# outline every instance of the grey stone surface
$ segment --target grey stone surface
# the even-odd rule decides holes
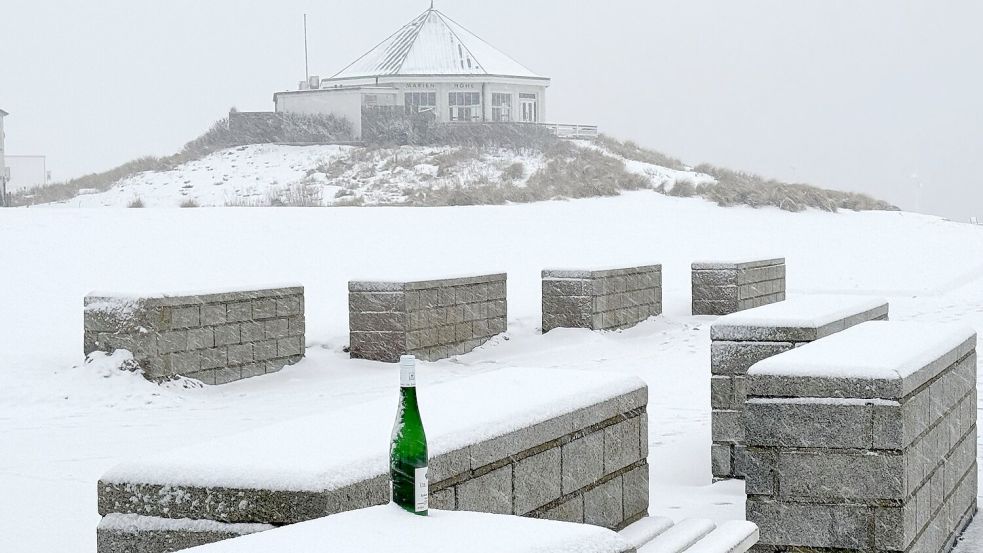
[[[616,527],[625,519],[623,507],[623,495],[622,478],[618,476],[597,487],[586,492],[583,497],[584,501],[584,523],[611,528]]]
[[[640,440],[640,417],[633,417],[604,429],[604,470],[607,475],[630,465],[641,459]]]
[[[747,443],[745,462],[748,519],[760,526],[762,547],[780,550],[799,548],[808,551],[831,548],[859,551],[921,551],[947,553],[971,516],[978,491],[976,461],[976,354],[968,345],[952,338],[952,350],[939,356],[936,336],[920,341],[897,342],[909,358],[920,360],[921,367],[909,367],[888,386],[883,378],[852,378],[847,387],[838,375],[790,378],[780,398],[773,397],[774,382],[757,382],[752,375],[746,407]],[[816,356],[817,365],[825,359],[823,347],[799,349]],[[857,363],[873,363],[865,351],[857,351]],[[867,396],[887,391],[897,395],[873,399]],[[885,340],[890,340],[891,326],[883,326]]]
[[[505,332],[507,326],[506,275],[488,275],[466,278],[402,283],[382,282],[349,282],[350,350],[352,357],[385,362],[397,362],[401,355],[412,354],[421,359],[431,361],[466,353],[485,343],[492,337]]]
[[[646,464],[625,473],[622,477],[623,495],[623,506],[625,518],[629,519],[634,518],[639,515],[647,515],[649,504],[649,466]]]
[[[222,384],[267,373],[271,365],[283,366],[297,362],[304,356],[304,289],[300,287],[183,296],[136,298],[122,297],[89,297],[85,299],[84,352],[129,350],[148,379],[165,380],[181,376],[196,378],[209,385]],[[269,342],[275,338],[287,342]]]
[[[597,431],[562,446],[562,492],[566,494],[579,490],[597,481],[605,474],[604,463],[604,431]]]
[[[772,259],[737,263],[693,263],[692,268],[692,311],[694,315],[724,315],[785,300],[786,272],[784,259]]]
[[[135,532],[128,532],[117,530],[97,529],[97,553],[170,553],[229,539],[240,538],[243,534],[234,532],[196,531],[194,529],[182,530]]]
[[[510,464],[504,467],[484,475],[464,482],[457,486],[457,504],[459,510],[503,514],[514,514],[513,503],[513,468]]]
[[[556,328],[585,328],[595,330],[607,330],[631,327],[662,312],[662,270],[660,265],[592,271],[588,270],[543,270],[542,275],[542,326],[544,333]]]
[[[559,446],[523,459],[515,463],[514,502],[514,509],[516,514],[526,514],[561,497],[561,455]]]
[[[577,523],[584,523],[584,500],[582,495],[578,495],[573,498],[542,513],[539,517],[544,519]]]

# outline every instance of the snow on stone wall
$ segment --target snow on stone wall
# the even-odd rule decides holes
[[[597,330],[628,328],[662,312],[662,265],[602,270],[545,270],[542,274],[542,332],[547,332],[555,328],[586,328]]]
[[[976,334],[960,327],[890,322],[869,322],[769,359],[751,368],[746,408],[747,452],[746,479],[748,520],[760,525],[759,551],[807,550],[948,552],[977,511],[977,449]]]
[[[305,353],[305,322],[304,289],[300,287],[166,297],[136,297],[96,294],[85,298],[84,325],[84,353],[126,350],[131,352],[137,365],[148,379],[161,380],[181,376],[196,379],[210,385],[223,384],[277,371],[302,359]]]
[[[507,330],[506,274],[440,280],[412,282],[350,282],[349,287],[350,334],[351,357],[396,363],[401,355],[412,354],[423,360],[432,361],[467,353]]]
[[[744,478],[745,454],[744,405],[747,395],[746,375],[749,368],[757,362],[867,321],[888,319],[889,306],[884,300],[853,296],[818,295],[794,297],[786,301],[722,317],[711,326],[711,390],[713,446],[711,452],[712,473],[715,479]]]
[[[692,314],[697,315],[724,315],[785,300],[786,286],[786,275],[785,258],[759,261],[694,263],[692,267]]]

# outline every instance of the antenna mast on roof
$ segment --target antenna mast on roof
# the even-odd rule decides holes
[[[309,83],[310,79],[309,65],[308,48],[307,16],[306,12],[304,15],[304,39],[305,61],[305,81]]]
[[[434,11],[434,0],[431,0],[430,7],[431,12],[433,9]]]

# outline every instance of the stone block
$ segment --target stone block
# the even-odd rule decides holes
[[[284,318],[304,315],[305,309],[303,296],[287,296],[289,297],[278,298],[276,301],[276,316]]]
[[[227,349],[223,347],[204,350],[200,351],[201,357],[201,369],[204,370],[213,369],[228,366]]]
[[[290,337],[277,340],[279,357],[302,356],[305,352],[305,345],[302,338],[298,337]]]
[[[866,550],[872,545],[873,529],[873,517],[870,508],[864,506],[782,503],[751,496],[746,500],[747,520],[758,525],[760,534],[759,544],[787,547],[836,548],[859,550]]]
[[[202,370],[201,355],[201,351],[192,351],[188,352],[180,352],[171,354],[166,357],[170,365],[169,373],[175,375],[184,375],[196,373]]]
[[[600,480],[605,475],[604,462],[604,431],[597,431],[570,442],[562,446],[562,494],[570,494]]]
[[[514,514],[512,499],[513,495],[512,483],[513,479],[512,466],[508,465],[484,475],[461,483],[457,487],[457,505],[459,510],[499,514]]]
[[[367,293],[361,293],[351,292],[349,295],[349,308],[351,313],[382,312],[396,312],[405,311],[406,307],[405,301],[406,297],[403,292]],[[421,297],[425,297],[424,292],[420,292]]]
[[[561,454],[559,446],[518,461],[514,464],[514,510],[516,514],[526,514],[557,499],[561,496]]]
[[[191,350],[197,350],[211,348],[215,347],[214,332],[213,328],[197,328],[188,330],[188,348]]]
[[[181,329],[186,329],[200,326],[200,313],[198,305],[191,307],[171,308],[171,328],[176,330]]]
[[[429,508],[432,509],[450,511],[456,510],[455,490],[454,487],[432,492],[429,497]]]
[[[732,476],[731,453],[732,446],[729,444],[719,444],[715,443],[711,445],[711,465],[712,475],[716,478],[729,478]]]
[[[254,378],[252,377],[262,376],[268,373],[268,366],[266,362],[258,362],[260,363],[247,364],[239,368],[241,379]]]
[[[264,322],[264,335],[266,339],[275,339],[286,338],[293,335],[290,330],[290,324],[288,319],[275,319],[273,320],[268,320]]]
[[[227,368],[221,368],[213,370],[216,385],[221,385],[231,383],[242,379],[242,372],[240,368],[236,367],[231,367]]]
[[[231,323],[238,322],[249,321],[253,320],[253,302],[249,301],[241,302],[231,303],[227,305],[227,321]]]
[[[267,340],[259,342],[255,342],[253,345],[253,356],[254,360],[259,362],[271,360],[279,357],[283,357],[285,356],[278,353],[278,345],[277,340]]]
[[[647,516],[649,504],[649,466],[645,464],[625,473],[622,477],[623,491],[624,514],[627,519],[635,518],[639,515],[643,515]]]
[[[200,320],[202,326],[215,326],[225,324],[227,323],[227,310],[225,304],[209,304],[201,306],[200,311]]]
[[[252,318],[255,320],[262,320],[274,318],[277,316],[277,303],[275,298],[267,298],[253,301],[252,308]]]
[[[226,346],[241,343],[241,325],[237,324],[214,327],[214,338],[216,346]]]
[[[609,528],[617,528],[625,519],[623,507],[623,495],[622,478],[618,476],[584,493],[584,523]]]
[[[253,344],[238,344],[229,346],[227,352],[229,364],[235,366],[250,363],[254,361],[253,350]]]
[[[712,425],[712,438],[714,443],[727,443],[740,444],[745,443],[745,427],[742,411],[735,411],[715,410],[712,414],[711,427]]]
[[[904,458],[900,455],[863,453],[857,454],[834,453],[830,451],[800,452],[784,451],[778,457],[777,470],[780,494],[788,497],[839,500],[846,499],[864,503],[880,500],[902,500],[906,498],[908,490],[904,476]]]
[[[158,338],[158,349],[160,354],[165,354],[184,351],[188,350],[188,332],[183,330],[181,331],[171,331],[160,334]]]
[[[245,321],[240,326],[240,338],[242,343],[254,342],[266,339],[265,325],[263,321]]]
[[[746,440],[749,445],[791,448],[797,447],[810,448],[870,448],[874,441],[872,415],[872,406],[864,403],[840,404],[829,402],[810,402],[798,399],[780,400],[770,400],[752,399],[745,404],[746,418]]]
[[[714,341],[711,345],[711,370],[713,375],[746,375],[749,368],[758,362],[795,348],[795,344],[788,342],[734,342]]]
[[[604,429],[604,467],[605,473],[609,474],[628,466],[641,459],[640,442],[640,417],[634,417],[615,424]]]

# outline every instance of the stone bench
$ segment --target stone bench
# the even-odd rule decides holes
[[[133,354],[135,363],[150,380],[165,380],[180,376],[196,379],[210,385],[221,384],[279,371],[285,366],[301,361],[305,354],[305,312],[304,287],[295,287],[171,296],[166,295],[137,297],[117,294],[91,294],[84,299],[84,351],[86,355],[99,351],[110,353],[119,350],[128,350]]]
[[[743,410],[746,397],[746,373],[751,366],[761,360],[871,320],[885,320],[888,316],[888,304],[885,300],[860,296],[817,295],[795,297],[783,302],[721,317],[711,325],[711,391],[713,444],[711,453],[713,478],[717,479],[744,478],[744,435]]]
[[[785,259],[739,261],[735,262],[702,262],[692,264],[692,315],[724,315],[786,300],[786,272]]]
[[[648,517],[637,522],[619,532],[624,539],[634,546],[638,553],[744,553],[758,542],[758,529],[754,524],[746,521],[729,521],[718,524],[708,519],[686,519],[676,523],[669,519],[660,517]]]
[[[593,330],[605,330],[631,327],[651,317],[662,314],[662,265],[637,267],[603,270],[543,270],[542,275],[542,321],[543,333],[558,328],[585,328]]]
[[[964,327],[915,323],[869,322],[763,361],[751,368],[746,409],[748,470],[746,475],[747,517],[761,528],[761,551],[890,551],[947,552],[975,514],[977,497],[977,364],[975,332]]]
[[[507,274],[411,282],[349,282],[350,349],[351,357],[386,362],[397,362],[402,355],[410,354],[427,361],[433,361],[467,353],[507,330]]]
[[[617,530],[645,516],[648,508],[647,387],[638,378],[590,372],[536,369],[505,369],[419,389],[421,410],[429,441],[431,508],[446,510],[465,510],[588,523]],[[105,517],[97,534],[100,553],[135,550],[144,553],[163,553],[241,533],[248,533],[384,503],[389,501],[388,449],[397,395],[395,380],[391,398],[339,409],[124,463],[107,472],[98,483],[98,512]]]

